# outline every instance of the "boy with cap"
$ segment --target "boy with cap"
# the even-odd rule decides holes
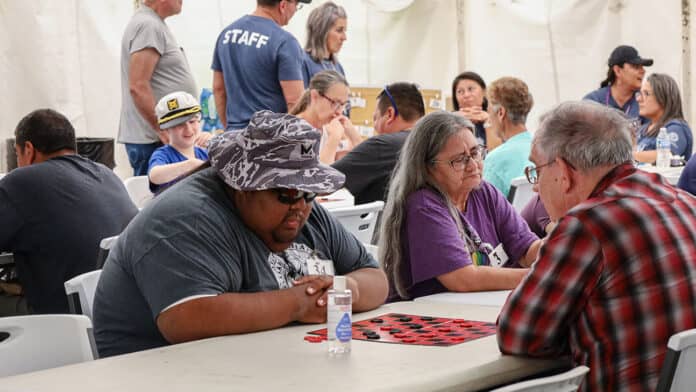
[[[263,111],[255,114],[246,128],[239,132],[228,132],[211,140],[210,151],[211,167],[197,172],[177,184],[177,192],[165,192],[140,212],[120,237],[105,264],[96,292],[94,306],[95,336],[101,357],[215,336],[259,331],[280,327],[292,322],[318,323],[326,321],[326,292],[333,284],[332,274],[345,275],[353,295],[353,311],[372,310],[384,302],[389,288],[386,277],[362,244],[319,205],[311,203],[317,195],[333,193],[343,185],[345,178],[339,171],[318,162],[320,133],[307,122],[294,116]]]
[[[600,83],[600,88],[587,94],[583,99],[594,101],[621,111],[630,118],[639,121],[632,125],[636,127],[643,122],[639,115],[639,109],[635,95],[640,89],[645,72],[644,67],[653,65],[653,59],[642,58],[633,46],[622,45],[615,48],[612,52],[608,60],[608,68],[607,78]]]
[[[169,144],[159,148],[154,151],[149,161],[148,175],[150,183],[150,190],[155,193],[167,188],[178,180],[182,176],[200,167],[209,158],[206,150],[195,145],[196,140],[200,132],[201,108],[196,99],[188,93],[180,91],[165,95],[158,103],[155,108],[160,129],[168,134]]]

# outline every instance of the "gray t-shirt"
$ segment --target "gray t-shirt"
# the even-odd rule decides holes
[[[397,162],[402,148],[409,134],[409,129],[395,133],[382,134],[371,137],[358,145],[340,160],[333,163],[332,167],[342,172],[346,177],[345,187],[354,195],[356,204],[370,203],[379,200],[385,201],[392,173]]]
[[[364,267],[378,268],[377,264],[355,237],[350,234],[321,207],[315,204],[306,224],[293,244],[281,254],[274,253],[251,231],[244,224],[214,169],[208,168],[185,179],[159,196],[140,212],[120,237],[105,264],[96,293],[94,307],[95,333],[100,356],[108,356],[162,346],[167,344],[156,325],[156,319],[161,311],[180,300],[194,296],[219,294],[229,292],[256,292],[276,290],[290,286],[293,279],[308,274],[306,259],[315,250],[320,258],[333,260],[336,274],[342,275]]]
[[[129,89],[129,67],[130,57],[133,53],[149,48],[156,50],[161,56],[155,67],[150,82],[155,102],[165,95],[177,91],[185,91],[197,97],[197,87],[184,52],[163,20],[150,8],[143,5],[133,16],[126,28],[121,43],[121,77],[122,101],[118,141],[122,143],[147,144],[159,141],[158,135],[146,120],[142,118],[132,99]]]

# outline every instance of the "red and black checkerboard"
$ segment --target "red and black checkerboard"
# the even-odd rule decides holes
[[[495,323],[468,320],[394,313],[391,313],[352,323],[352,339],[389,343],[394,343],[433,346],[450,346],[496,334],[496,327]],[[326,340],[327,330],[326,328],[308,332],[309,336],[304,339],[311,342],[319,342]]]

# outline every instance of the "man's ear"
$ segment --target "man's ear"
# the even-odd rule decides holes
[[[387,119],[386,123],[388,124],[392,124],[396,119],[397,117],[395,114],[395,112],[393,106],[389,106],[386,111]]]
[[[576,177],[577,173],[575,169],[571,166],[564,160],[558,157],[556,159],[559,166],[561,170],[561,175],[560,179],[562,183],[561,184],[561,188],[564,193],[568,193],[574,190],[577,185]]]
[[[18,162],[17,162],[20,167],[20,158],[24,166],[34,164],[37,158],[37,151],[33,145],[30,141],[25,141],[23,147],[24,148],[20,147],[18,153],[19,153],[17,158]]]
[[[499,118],[500,122],[503,123],[503,121],[507,114],[507,111],[505,107],[501,106],[500,106],[496,114]]]

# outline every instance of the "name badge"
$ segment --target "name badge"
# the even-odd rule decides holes
[[[504,249],[501,242],[493,251],[489,253],[490,265],[494,267],[502,267],[509,259],[509,258]]]
[[[316,254],[307,259],[308,271],[310,275],[327,275],[334,276],[335,274],[334,266],[332,260],[321,259]]]

